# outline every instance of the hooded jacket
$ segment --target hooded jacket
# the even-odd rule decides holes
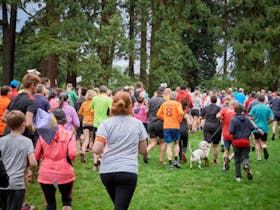
[[[250,146],[250,142],[249,137],[252,131],[257,129],[251,122],[244,114],[236,114],[230,121],[230,128],[229,132],[233,135],[233,143],[232,141],[233,146],[240,147],[248,147]]]

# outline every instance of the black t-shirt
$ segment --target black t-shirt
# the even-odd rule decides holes
[[[37,106],[36,101],[34,96],[25,92],[23,92],[14,97],[10,103],[7,108],[9,112],[13,110],[19,110],[25,114],[27,113],[25,112],[30,112],[34,114],[35,115],[37,108]],[[32,139],[34,135],[34,133],[29,131],[27,128],[26,128],[23,134],[25,136]],[[5,133],[6,135],[8,131],[9,133],[8,127],[5,131]]]
[[[37,109],[36,101],[34,96],[25,92],[22,92],[12,99],[12,100],[8,106],[7,110],[8,109],[10,111],[15,110],[19,110],[25,114],[26,114],[27,111],[33,113],[34,115]]]
[[[163,121],[159,119],[156,115],[161,105],[164,101],[164,98],[161,96],[155,96],[157,97],[153,97],[148,103],[149,112],[148,117],[149,123],[152,123],[161,122]]]
[[[203,109],[201,113],[201,116],[206,119],[205,123],[205,127],[210,128],[216,128],[220,126],[220,122],[216,115],[220,110],[221,108],[215,104],[210,104]]]

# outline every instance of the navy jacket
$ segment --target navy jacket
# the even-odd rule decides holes
[[[237,114],[231,119],[230,124],[230,134],[234,135],[233,136],[233,146],[240,147],[248,147],[250,146],[250,142],[249,137],[252,131],[257,129],[251,122],[244,114]]]

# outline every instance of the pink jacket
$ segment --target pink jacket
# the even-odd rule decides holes
[[[50,144],[47,144],[44,139],[40,136],[37,143],[35,151],[35,156],[37,161],[42,160],[39,171],[38,178],[38,183],[51,184],[57,183],[58,184],[63,184],[71,182],[75,180],[74,169],[72,165],[67,162],[67,152],[68,150],[68,155],[72,162],[76,157],[76,142],[75,135],[71,132],[67,130],[61,125],[59,125],[58,130],[55,136],[52,140]]]

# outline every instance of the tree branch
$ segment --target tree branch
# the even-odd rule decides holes
[[[29,12],[27,10],[25,7],[25,6],[21,0],[20,2],[20,7],[29,17],[30,15],[30,19],[31,17],[38,26],[39,24],[39,23],[37,19],[36,20],[36,15],[33,15]]]

